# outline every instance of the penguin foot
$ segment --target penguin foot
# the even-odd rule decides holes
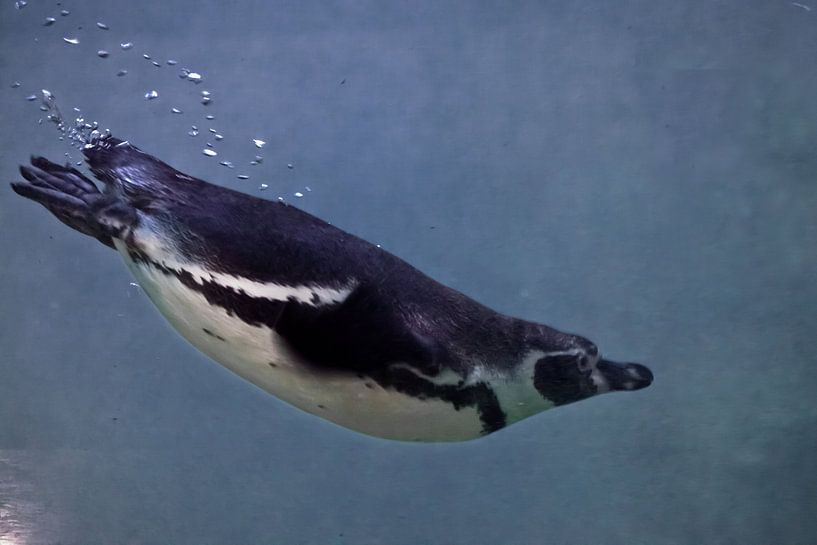
[[[30,166],[24,165],[20,167],[20,172],[26,182],[12,182],[11,187],[18,194],[41,204],[61,221],[76,230],[93,237],[109,247],[114,248],[112,237],[120,234],[124,225],[135,221],[135,211],[112,196],[103,194],[91,180],[72,167],[59,165],[41,157],[32,157]],[[117,221],[111,221],[112,215]]]

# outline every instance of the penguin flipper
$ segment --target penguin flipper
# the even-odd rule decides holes
[[[120,235],[125,225],[129,226],[136,222],[135,211],[114,196],[102,194],[95,184],[80,172],[72,167],[59,165],[41,157],[32,157],[31,166],[24,165],[20,166],[20,172],[25,181],[12,182],[11,187],[19,195],[39,203],[51,212],[58,219],[73,229],[95,238],[107,246],[114,248],[112,237]]]
[[[324,368],[365,374],[375,378],[387,373],[390,364],[407,363],[429,375],[435,375],[445,351],[431,339],[418,331],[397,314],[385,296],[375,287],[363,285],[358,287],[344,302],[335,307],[318,309],[296,304],[288,305],[278,318],[275,328],[289,343],[291,347],[318,366]]]

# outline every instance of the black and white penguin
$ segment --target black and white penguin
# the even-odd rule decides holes
[[[185,175],[125,141],[108,136],[84,147],[84,153],[93,175],[102,182],[102,191],[78,170],[37,157],[20,169],[25,182],[12,182],[14,191],[45,206],[62,222],[120,252],[137,281],[168,321],[195,347],[260,388],[301,409],[360,432],[389,439],[430,442],[467,440],[484,436],[541,411],[610,391],[642,389],[652,383],[652,373],[643,365],[603,360],[592,341],[542,325],[502,315],[431,279],[397,257],[290,205],[260,199]]]

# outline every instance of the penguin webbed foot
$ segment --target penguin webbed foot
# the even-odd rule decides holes
[[[30,166],[21,164],[20,172],[25,181],[11,182],[11,188],[19,195],[39,203],[45,207],[61,221],[76,230],[93,237],[109,247],[114,247],[110,231],[96,218],[99,205],[108,200],[91,180],[73,167],[56,164],[42,157],[32,157]]]

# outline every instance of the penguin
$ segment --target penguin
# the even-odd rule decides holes
[[[404,441],[437,442],[464,441],[483,437],[545,410],[607,392],[640,390],[653,382],[652,372],[644,365],[603,359],[594,342],[538,323],[503,315],[436,281],[394,255],[293,206],[258,198],[188,176],[127,142],[107,134],[82,148],[88,167],[100,186],[76,169],[36,157],[19,169],[24,180],[10,184],[16,193],[41,204],[63,223],[117,251],[143,290],[169,323],[197,349],[243,378],[291,405],[350,429],[376,437]]]

